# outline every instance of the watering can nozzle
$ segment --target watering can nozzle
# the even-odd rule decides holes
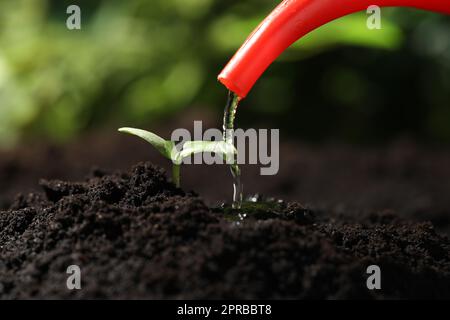
[[[370,5],[377,5],[381,7],[397,6],[402,7],[409,7],[450,14],[450,0],[284,0],[252,33],[218,76],[220,82],[241,98],[245,98],[255,83],[273,61],[286,49],[293,43],[310,32],[331,21],[349,14],[367,9]]]

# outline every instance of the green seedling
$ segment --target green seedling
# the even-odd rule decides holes
[[[192,155],[199,153],[214,153],[222,155],[227,164],[233,164],[237,151],[233,144],[222,141],[189,141],[184,143],[183,147],[179,152],[174,141],[166,140],[151,132],[139,129],[131,128],[120,128],[118,132],[127,133],[139,137],[151,144],[156,149],[166,158],[172,161],[173,166],[172,169],[172,177],[173,181],[177,187],[180,187],[180,176],[181,166],[184,159]]]

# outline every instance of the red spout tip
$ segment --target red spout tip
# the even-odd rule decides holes
[[[245,98],[247,95],[247,93],[234,82],[233,82],[232,78],[228,77],[227,75],[222,72],[218,77],[218,81],[224,85],[227,89],[233,92],[241,99]]]

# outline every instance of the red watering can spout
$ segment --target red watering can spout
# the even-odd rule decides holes
[[[317,28],[333,20],[355,12],[365,10],[372,5],[376,5],[380,7],[397,6],[410,7],[450,14],[450,0],[284,0],[253,32],[223,70],[218,77],[219,81],[241,98],[245,97],[258,79],[268,67],[283,51],[300,38]]]

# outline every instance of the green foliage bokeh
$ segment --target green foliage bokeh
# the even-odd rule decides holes
[[[0,147],[15,145],[22,138],[38,136],[58,141],[66,141],[87,129],[96,128],[112,123],[139,125],[174,113],[193,104],[216,106],[220,111],[225,101],[225,91],[216,81],[216,76],[234,52],[259,22],[278,2],[270,0],[138,0],[116,1],[0,0]],[[425,125],[432,136],[450,138],[447,122],[443,118],[450,115],[450,97],[447,89],[450,82],[448,74],[450,62],[450,25],[447,19],[430,14],[389,9],[383,17],[383,29],[375,32],[367,29],[365,13],[351,15],[321,28],[293,46],[280,59],[280,65],[270,70],[258,84],[249,99],[249,104],[255,105],[253,111],[265,116],[283,112],[292,112],[298,103],[297,74],[287,71],[336,48],[353,47],[369,48],[375,51],[399,52],[403,50],[436,61],[433,65],[441,73],[437,74],[430,70],[432,80],[424,82],[423,93],[430,105]],[[327,95],[329,104],[347,106],[356,115],[364,107],[365,95],[373,89],[363,70],[359,70],[336,63],[321,72],[328,89],[320,95]],[[66,9],[69,4],[78,4],[82,10],[82,30],[69,31],[66,27]],[[351,119],[344,119],[344,136]],[[305,108],[301,116],[307,116],[309,111]],[[438,88],[431,83],[439,83]]]

